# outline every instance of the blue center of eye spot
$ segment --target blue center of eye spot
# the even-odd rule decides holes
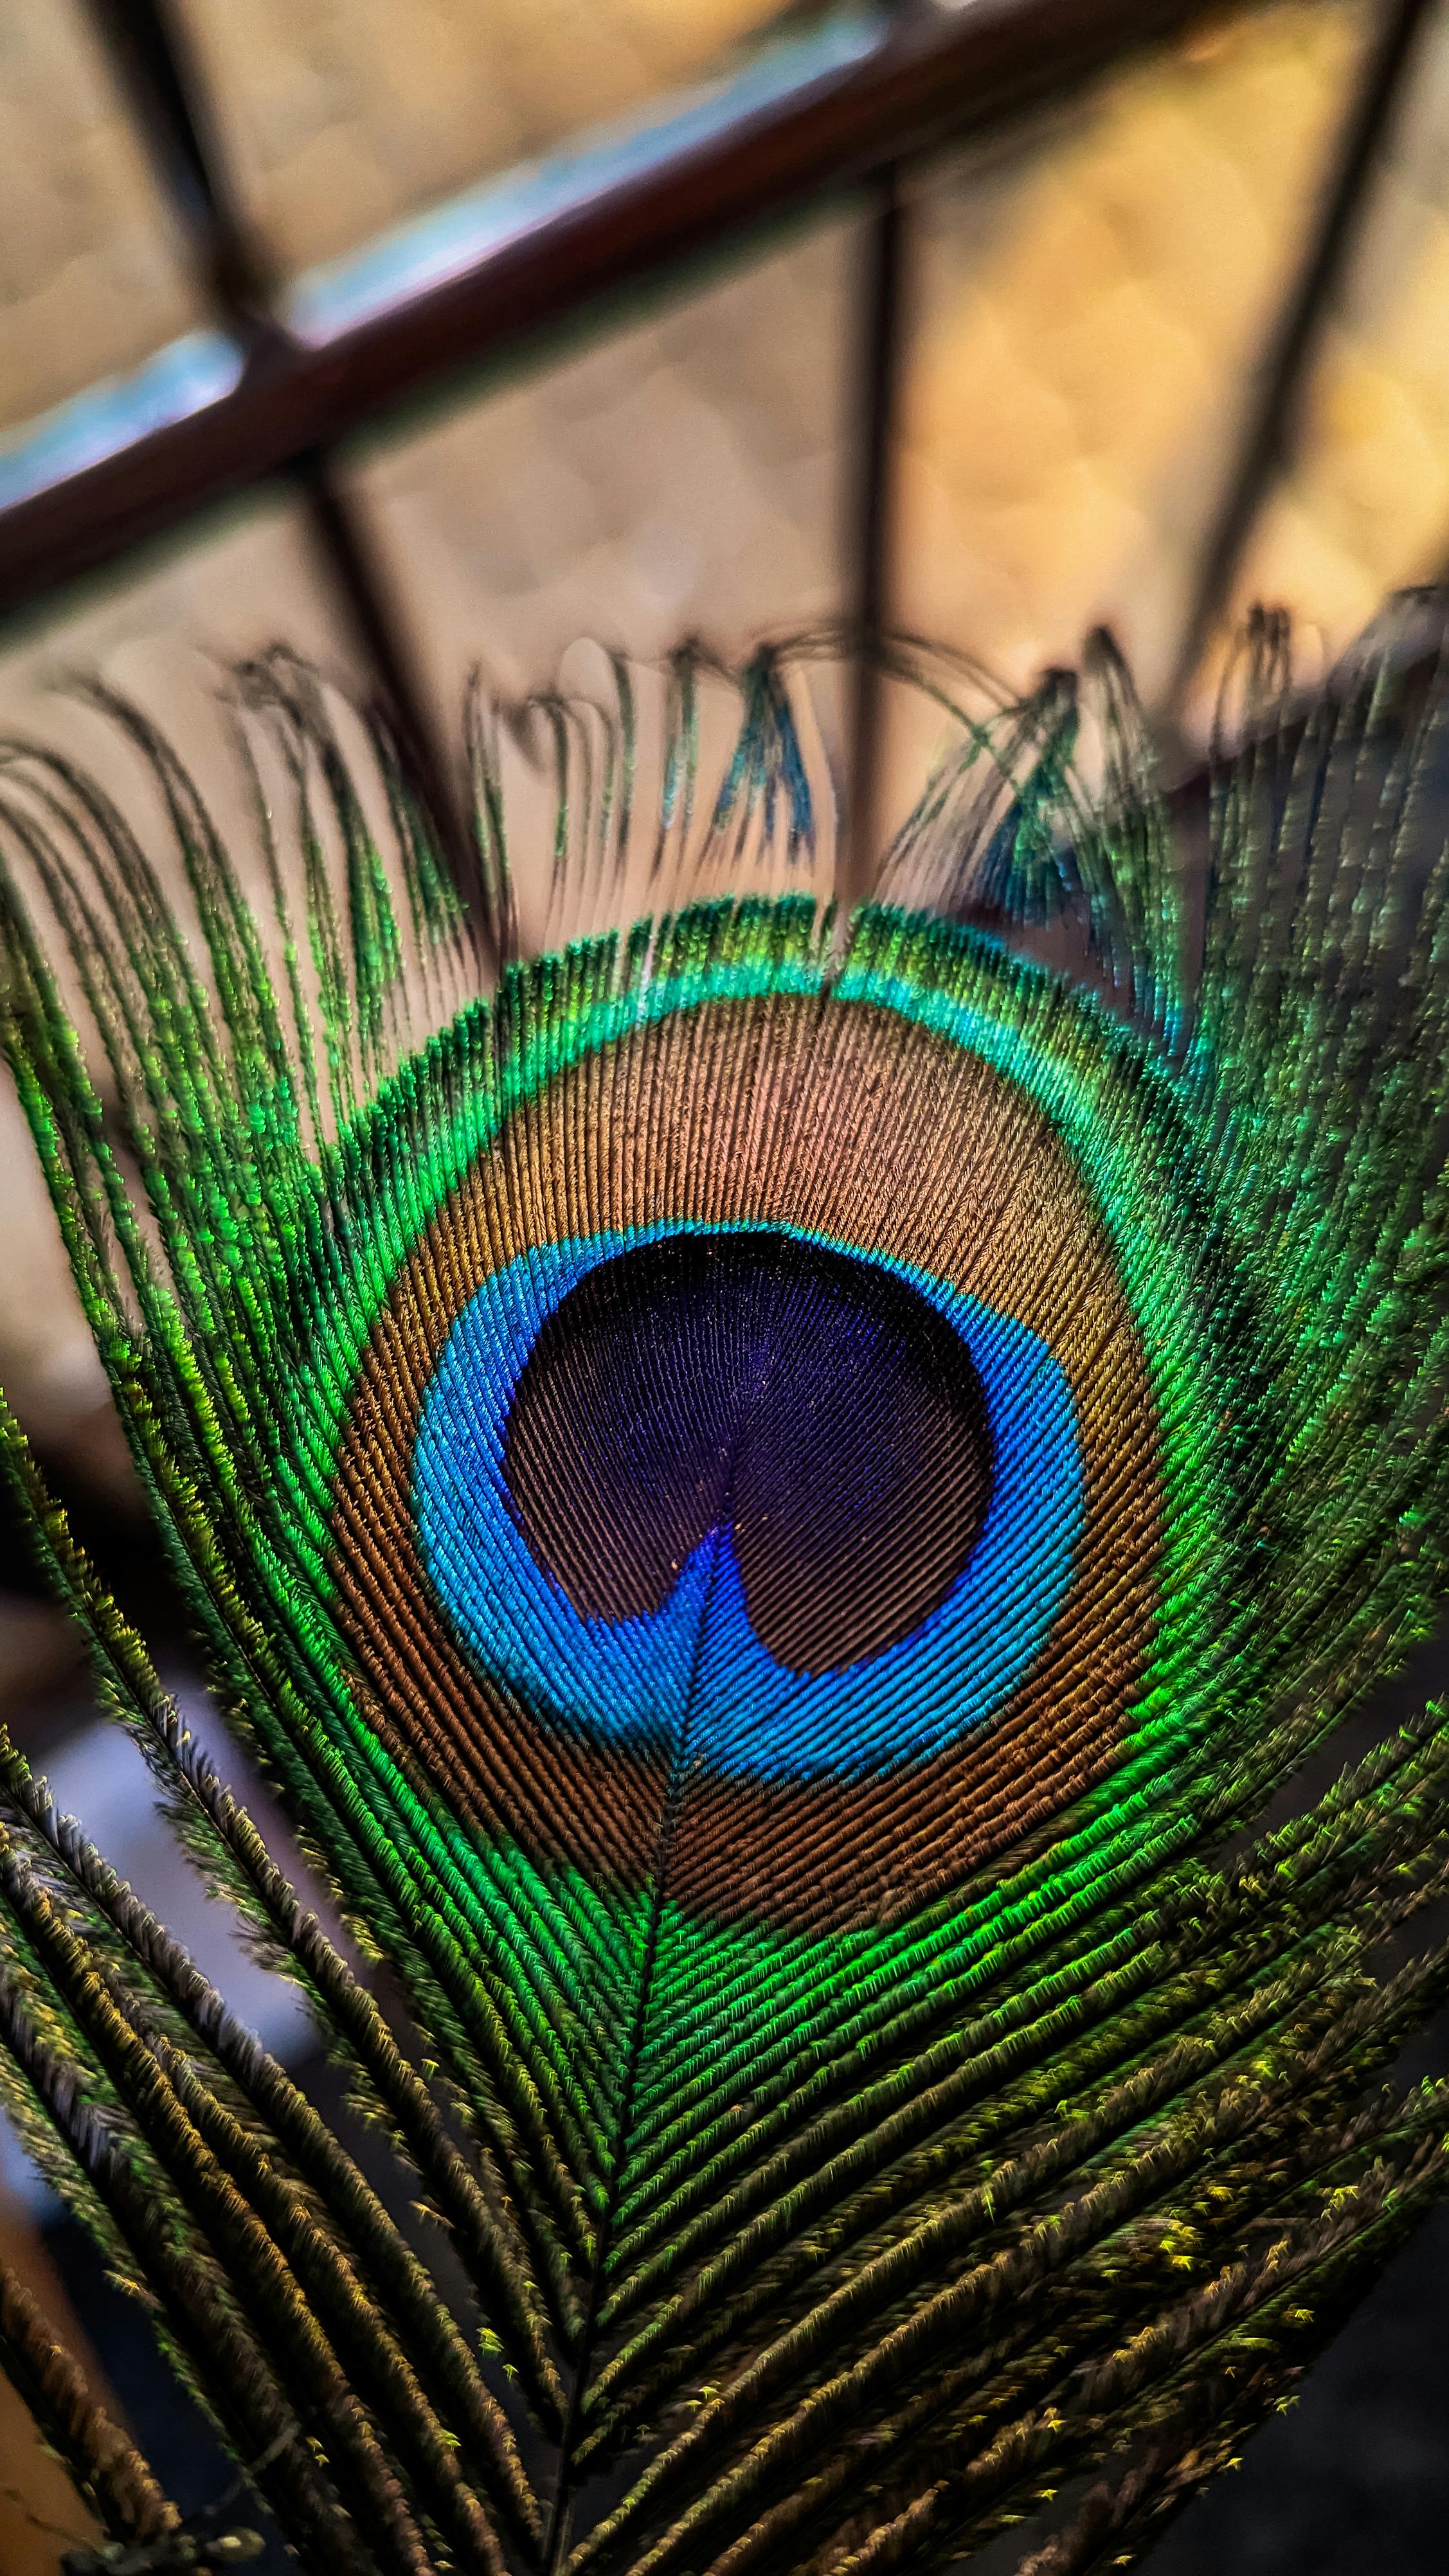
[[[1068,1585],[1084,1507],[1073,1398],[1058,1362],[1027,1326],[925,1271],[790,1227],[659,1225],[537,1245],[486,1280],[455,1320],[422,1405],[414,1461],[414,1513],[429,1580],[465,1649],[522,1695],[597,1741],[642,1749],[685,1741],[689,1762],[764,1781],[853,1776],[938,1753],[1004,1703],[1048,1635]]]

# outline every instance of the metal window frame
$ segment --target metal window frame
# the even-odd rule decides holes
[[[197,62],[171,0],[85,0],[216,314],[246,357],[234,390],[0,512],[0,620],[249,490],[280,482],[297,490],[376,689],[446,838],[459,832],[455,777],[418,684],[403,618],[362,509],[336,468],[336,450],[350,436],[648,281],[661,279],[817,202],[856,197],[875,210],[857,330],[857,474],[850,594],[860,628],[874,632],[888,616],[894,399],[901,366],[901,275],[908,248],[899,172],[925,153],[995,130],[1025,110],[1069,95],[1128,54],[1167,40],[1204,16],[1204,0],[970,0],[956,8],[901,0],[871,51],[502,240],[462,271],[312,345],[291,337],[278,320],[274,280],[247,229]],[[1386,0],[1328,185],[1261,372],[1260,390],[1201,564],[1177,659],[1181,689],[1228,594],[1259,508],[1289,451],[1300,390],[1351,248],[1431,0]],[[872,800],[876,704],[868,676],[857,695],[852,803],[863,840]]]

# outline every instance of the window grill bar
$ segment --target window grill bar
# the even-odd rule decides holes
[[[902,291],[907,219],[897,166],[891,164],[876,184],[867,236],[860,333],[859,450],[853,623],[859,648],[854,674],[846,844],[837,884],[837,899],[846,904],[859,899],[873,878],[878,830],[884,694],[880,649],[891,612],[894,472],[903,353]]]
[[[449,755],[417,679],[414,661],[405,643],[406,625],[367,522],[367,515],[339,481],[330,455],[318,452],[291,460],[287,474],[307,510],[308,524],[377,687],[372,712],[387,725],[404,772],[431,821],[479,942],[487,946],[486,924],[474,899],[476,871],[461,795],[461,763]],[[496,967],[498,960],[490,954],[484,961]]]
[[[271,309],[274,283],[240,216],[200,71],[168,0],[87,0],[154,164],[224,324],[250,352],[253,367],[284,364],[288,343]],[[469,862],[453,767],[436,735],[405,639],[405,627],[361,512],[339,481],[327,448],[321,445],[283,459],[280,471],[302,502],[310,533],[376,688],[375,712],[387,722],[398,752],[464,890]]]

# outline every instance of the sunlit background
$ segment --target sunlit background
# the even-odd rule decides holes
[[[1391,15],[1367,0],[1280,0],[1217,14],[977,142],[944,147],[898,172],[898,319],[879,603],[890,620],[964,647],[1020,686],[1105,620],[1127,648],[1176,761],[1198,755],[1233,621],[1259,598],[1292,608],[1305,680],[1331,662],[1395,587],[1437,579],[1449,557],[1449,8],[1424,9],[1231,547],[1221,550],[1264,401]],[[578,194],[871,53],[888,12],[737,0],[170,0],[192,106],[247,274],[208,275],[185,174],[169,168],[116,36],[126,0],[0,0],[0,589],[9,512],[151,430],[224,399],[242,376],[246,301],[313,341],[451,271]],[[519,358],[451,377],[339,449],[328,472],[384,588],[397,642],[435,740],[451,739],[467,673],[479,661],[509,691],[542,684],[581,634],[651,657],[689,631],[734,654],[759,636],[858,611],[864,312],[881,221],[876,196],[840,188],[773,231],[588,313]],[[365,687],[371,674],[306,493],[277,478],[11,613],[0,629],[0,726],[45,732],[117,775],[115,746],[56,689],[71,670],[100,670],[170,724],[225,808],[228,786],[210,690],[223,663],[282,637]],[[1449,2499],[1449,2336],[1425,2324],[1449,2312],[1449,2239],[1430,2234],[1323,2368],[1296,2425],[1266,2434],[1228,2502],[1212,2497],[1163,2546],[1153,2566],[1354,2576],[1438,2566]],[[0,1381],[116,1575],[192,1690],[12,1094],[0,1095]],[[282,2051],[305,2055],[309,2037],[285,1989],[268,1988],[166,1842],[139,1766],[96,1722],[71,1640],[16,1560],[0,1594],[0,1712],[52,1768],[59,1792]],[[69,2293],[164,2472],[167,2445],[144,2339],[9,2151],[6,2227],[56,2309]],[[83,2518],[16,2420],[0,2416],[0,2571],[48,2576]],[[185,2426],[170,2441],[183,2501],[204,2505],[225,2475]],[[883,744],[887,796],[912,747]]]

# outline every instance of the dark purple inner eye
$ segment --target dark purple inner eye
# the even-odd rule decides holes
[[[769,1654],[795,1671],[818,1672],[850,1664],[906,1637],[951,1589],[979,1536],[991,1493],[992,1442],[983,1385],[962,1339],[917,1290],[885,1270],[780,1233],[677,1234],[597,1264],[543,1323],[515,1390],[506,1425],[504,1471],[511,1507],[531,1550],[583,1616],[616,1620],[657,1610],[693,1551],[713,1531],[730,1537],[752,1627]]]

